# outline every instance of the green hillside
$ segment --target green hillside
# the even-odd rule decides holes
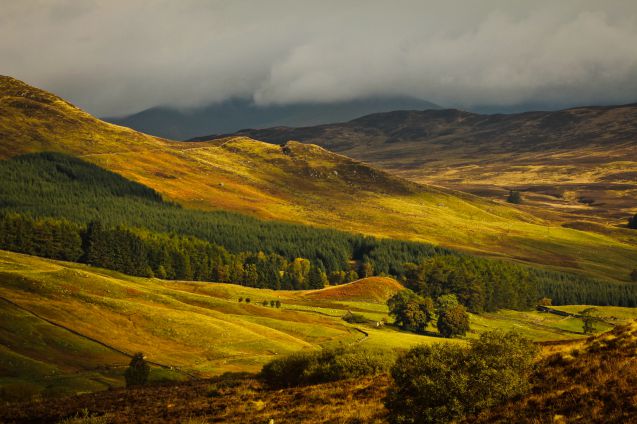
[[[377,296],[378,292],[393,293],[397,283],[389,279],[369,282],[362,280],[337,288],[353,296],[332,297],[329,288],[314,292],[274,291],[227,284],[195,282],[173,282],[133,277],[89,266],[0,251],[0,336],[2,343],[0,376],[4,398],[59,395],[71,392],[100,390],[123,384],[122,371],[132,353],[142,350],[154,364],[153,379],[179,379],[215,375],[230,371],[258,371],[262,364],[276,356],[295,351],[333,345],[358,343],[389,349],[402,349],[415,344],[446,341],[439,338],[402,332],[390,327],[376,328],[374,322],[388,318],[386,305]],[[482,331],[497,328],[516,329],[538,341],[582,338],[580,320],[535,312],[502,311],[472,317],[475,331],[470,338]],[[371,320],[369,324],[350,325],[340,318],[349,310],[362,314]],[[635,309],[617,308],[612,312],[622,311],[622,320],[635,315]],[[263,301],[280,300],[282,308],[261,305]],[[358,300],[368,287],[370,291],[367,301]],[[239,298],[250,298],[250,303],[239,302]]]
[[[443,259],[449,266],[474,270],[469,282],[450,284],[458,295],[478,283],[484,296],[476,310],[505,308],[522,309],[532,307],[537,299],[548,295],[556,304],[585,303],[604,305],[634,306],[637,301],[637,287],[631,284],[592,280],[571,274],[551,272],[509,264],[499,261],[466,257],[428,244],[367,237],[338,231],[257,219],[234,213],[196,211],[163,201],[155,191],[79,159],[57,153],[42,153],[21,156],[0,162],[0,176],[5,183],[0,189],[0,217],[0,248],[57,259],[79,261],[139,276],[157,276],[161,278],[228,282],[263,288],[307,289],[323,287],[325,277],[337,284],[350,281],[360,275],[392,275],[401,279],[405,277],[405,263],[417,263],[436,255],[446,255]]]

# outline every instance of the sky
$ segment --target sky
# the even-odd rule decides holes
[[[307,102],[330,102],[382,96],[412,96],[445,106],[465,108],[486,107],[502,108],[527,104],[553,108],[590,104],[616,104],[637,102],[637,0],[535,0],[393,1],[356,0],[322,1],[236,0],[0,0],[0,72],[53,92],[98,116],[120,116],[163,104],[187,109],[235,97],[249,98],[262,105]]]

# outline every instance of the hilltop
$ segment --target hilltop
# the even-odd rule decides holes
[[[317,146],[293,142],[280,146],[243,137],[232,137],[206,142],[171,142],[100,121],[55,96],[8,77],[1,77],[0,82],[0,159],[32,152],[53,150],[77,156],[156,190],[165,198],[177,202],[186,207],[207,210],[231,210],[259,217],[313,225],[378,236],[429,242],[470,252],[518,260],[624,280],[637,265],[637,247],[625,236],[618,236],[609,229],[605,235],[566,228],[521,209],[456,191],[418,184]]]
[[[505,199],[509,189],[520,190],[529,204],[559,212],[570,220],[602,217],[601,221],[622,222],[637,206],[632,201],[637,193],[637,104],[618,106],[582,107],[558,111],[484,115],[457,110],[398,111],[368,115],[345,123],[298,128],[281,127],[259,130],[245,130],[236,134],[280,144],[290,140],[312,143],[375,165],[417,182],[439,185],[497,199]]]
[[[308,299],[323,300],[353,300],[384,304],[387,299],[404,288],[402,285],[392,278],[382,277],[370,277],[341,285],[304,293],[303,297]]]

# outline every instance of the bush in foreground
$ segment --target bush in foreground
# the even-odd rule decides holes
[[[270,387],[289,387],[315,384],[368,375],[373,375],[389,371],[395,360],[395,354],[390,351],[348,347],[349,348],[340,347],[318,351],[296,353],[285,357],[276,359],[263,366],[260,376]]]
[[[472,414],[500,403],[512,397],[526,393],[529,389],[529,379],[537,349],[531,341],[513,332],[506,333],[498,331],[482,334],[479,340],[472,341],[469,348],[451,344],[423,345],[412,349],[398,359],[391,370],[393,381],[385,401],[385,405],[389,411],[389,418],[392,423],[446,423],[467,414]]]

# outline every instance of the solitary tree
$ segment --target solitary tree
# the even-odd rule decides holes
[[[594,332],[595,328],[594,323],[600,319],[594,315],[598,312],[598,308],[587,308],[579,312],[579,313],[583,322],[583,332],[586,334],[590,334]]]
[[[470,329],[469,316],[463,305],[459,304],[452,305],[454,304],[441,308],[438,312],[437,328],[440,334],[446,338],[450,338],[456,336],[463,336]]]
[[[628,228],[635,229],[637,229],[637,212],[634,216],[628,219]]]
[[[507,202],[515,204],[521,204],[522,200],[521,195],[519,191],[511,190],[510,189],[509,197],[508,195]]]
[[[400,327],[409,331],[420,332],[425,331],[429,322],[433,319],[434,309],[433,301],[429,298],[424,298],[416,294],[410,290],[402,290],[390,298],[387,302],[389,309],[389,314],[394,317],[394,322]]]
[[[133,357],[125,373],[126,386],[128,387],[142,385],[146,385],[150,371],[150,368],[148,364],[145,360],[144,354],[138,351]]]

